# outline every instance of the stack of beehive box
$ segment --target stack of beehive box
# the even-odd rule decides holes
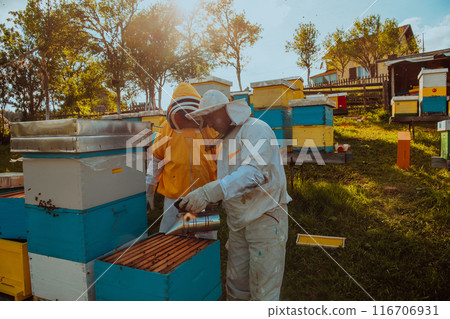
[[[230,89],[233,83],[224,79],[213,76],[208,76],[206,77],[202,77],[190,79],[188,82],[196,89],[200,96],[203,96],[207,91],[212,89],[217,90],[221,92],[230,99],[231,97],[230,93]]]
[[[253,89],[253,93],[251,97],[251,101],[254,109],[254,117],[264,121],[272,128],[281,147],[285,147],[290,145],[285,145],[283,140],[292,138],[292,112],[289,106],[289,100],[295,99],[300,94],[295,84],[283,79],[274,80],[250,83]]]
[[[418,76],[419,82],[419,111],[420,115],[443,115],[448,114],[447,105],[447,74],[448,70],[447,68],[433,69],[428,69],[422,68],[422,69]]]
[[[303,147],[317,147],[318,151],[333,152],[334,131],[333,122],[333,108],[335,108],[335,102],[327,97],[309,97],[306,99],[289,100],[289,105],[292,109],[292,139],[297,142],[293,149],[295,151],[299,151]]]
[[[46,300],[95,300],[95,290],[91,286],[94,281],[94,259],[140,236],[147,228],[144,172],[131,167],[134,158],[141,158],[142,149],[130,149],[141,138],[148,138],[139,134],[150,127],[146,123],[122,121],[90,120],[67,119],[63,120],[16,123],[12,126],[11,150],[23,154],[24,185],[25,191],[25,210],[27,222],[28,244],[33,295]]]
[[[22,300],[31,296],[31,288],[29,267],[26,238],[27,240],[24,202],[23,177],[23,173],[0,173],[0,274],[0,292],[13,296],[17,300]]]
[[[437,129],[437,131],[441,133],[441,158],[443,158],[446,160],[450,160],[450,120],[443,120],[445,121],[438,122]]]

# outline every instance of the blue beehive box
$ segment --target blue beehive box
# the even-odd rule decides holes
[[[0,195],[0,238],[9,239],[27,239],[25,215],[25,201],[23,191],[23,189],[10,189],[8,190],[2,190],[2,193]]]
[[[268,109],[259,109],[254,111],[254,117],[259,119],[265,122],[272,128],[283,128],[284,126],[284,118],[283,109],[279,108],[272,108]]]
[[[129,197],[84,210],[77,210],[60,208],[42,207],[26,204],[25,206],[28,235],[28,252],[82,263],[86,263],[126,243],[143,234],[147,228],[146,209],[146,197],[144,192]]]
[[[423,97],[419,102],[420,108],[420,114],[423,115],[429,115],[436,114],[443,115],[447,114],[447,97],[445,96],[434,96],[430,97]]]
[[[94,265],[96,282],[96,300],[121,301],[135,301],[140,300],[159,301],[170,300],[189,301],[218,300],[222,293],[220,274],[220,246],[219,241],[191,238],[173,235],[156,234],[139,242],[132,246],[96,260]]]
[[[293,100],[289,101],[289,106],[292,107],[292,126],[315,125],[322,125],[333,126],[333,108],[336,102],[331,99],[326,97],[316,97],[318,98],[302,99]]]

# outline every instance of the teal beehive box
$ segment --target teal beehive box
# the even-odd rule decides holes
[[[140,241],[133,245],[96,260],[94,265],[96,282],[95,290],[96,294],[96,300],[111,301],[163,301],[167,300],[184,301],[207,301],[218,300],[222,293],[220,274],[220,246],[219,241],[172,235],[157,234]]]

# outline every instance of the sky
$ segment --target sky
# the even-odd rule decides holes
[[[253,47],[245,49],[244,54],[250,58],[250,62],[243,71],[241,76],[243,89],[250,87],[250,83],[254,82],[294,76],[301,77],[306,80],[306,70],[299,68],[296,63],[297,59],[296,54],[285,52],[285,45],[287,41],[291,41],[295,30],[299,23],[313,22],[320,33],[319,42],[320,44],[327,34],[333,32],[338,27],[346,29],[352,25],[356,18],[363,18],[368,15],[379,13],[383,21],[387,18],[396,18],[400,25],[411,24],[414,34],[424,38],[425,51],[429,51],[450,48],[450,0],[444,0],[319,0],[234,0],[234,7],[237,12],[245,11],[247,19],[253,23],[259,23],[263,28],[262,37]],[[20,10],[25,8],[27,0],[0,0],[0,23],[5,23],[9,10]],[[239,88],[234,68],[217,68],[210,74],[233,82],[232,91],[237,91]],[[167,108],[171,95],[176,84],[169,84],[164,87],[165,92],[162,101],[163,109]],[[190,11],[198,1],[192,0],[176,0],[177,5],[181,7],[184,12]],[[323,72],[324,68],[320,69],[320,59],[311,71],[311,75]],[[146,7],[156,2],[151,0],[144,0],[141,6]]]

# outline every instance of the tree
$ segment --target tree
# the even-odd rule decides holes
[[[371,76],[378,76],[378,71],[376,65],[376,61],[385,57],[389,54],[401,54],[418,52],[418,48],[416,39],[408,40],[406,44],[400,41],[401,35],[396,19],[386,19],[383,23],[379,15],[371,15],[361,20],[356,20],[349,32],[349,39],[350,49],[349,54],[351,58],[367,70]]]
[[[181,41],[178,49],[180,58],[172,73],[171,78],[176,82],[184,82],[189,79],[209,75],[211,71],[215,66],[215,62],[211,53],[208,49],[207,41],[204,35],[203,35],[206,31],[202,22],[205,18],[203,9],[201,8],[195,8],[189,13],[183,17],[183,21],[181,25]]]
[[[131,54],[135,62],[133,66],[133,72],[141,89],[146,93],[146,102],[151,104],[156,108],[156,91],[161,94],[161,89],[170,75],[170,71],[174,66],[177,60],[176,52],[178,44],[180,40],[180,34],[176,27],[180,24],[181,18],[172,2],[167,3],[158,3],[152,6],[150,9],[139,12],[131,22],[127,30],[124,35],[125,43]],[[161,96],[159,97],[159,108],[161,101]]]
[[[121,91],[129,78],[130,68],[130,59],[126,52],[124,35],[133,18],[137,12],[139,0],[82,0],[82,7],[85,13],[84,19],[86,28],[90,31],[92,37],[99,45],[101,49],[101,55],[103,56],[107,73],[109,74],[111,83],[117,95],[117,113],[120,113],[121,107]]]
[[[8,76],[7,81],[9,82],[10,94],[11,95],[10,104],[14,106],[16,110],[22,112],[24,120],[35,120],[40,112],[44,96],[42,88],[41,77],[39,73],[39,62],[34,54],[35,50],[32,43],[25,41],[24,37],[13,27],[7,28],[4,24],[0,24],[0,47],[2,54],[2,58],[3,62],[0,67]]]
[[[335,32],[327,35],[323,43],[323,47],[325,48],[326,52],[322,59],[326,61],[328,65],[333,67],[341,73],[341,77],[344,77],[344,72],[346,67],[350,61],[349,50],[349,43],[347,40],[346,34],[344,30],[337,28]]]
[[[37,60],[46,103],[46,119],[49,119],[50,109],[50,87],[53,81],[52,76],[58,73],[58,64],[64,57],[62,53],[65,47],[72,46],[83,47],[86,43],[87,35],[82,31],[82,26],[79,22],[80,12],[74,3],[63,0],[53,2],[49,0],[45,2],[42,0],[28,0],[27,7],[23,11],[12,12],[15,25],[20,27],[24,40],[32,45],[32,49],[30,54],[36,53],[35,56]]]
[[[249,62],[249,58],[243,54],[243,50],[247,47],[253,46],[257,40],[261,38],[262,27],[258,23],[252,24],[245,17],[245,11],[241,13],[234,12],[232,8],[233,4],[233,0],[217,0],[217,1],[204,4],[204,8],[210,16],[210,20],[207,25],[206,30],[207,40],[209,45],[209,49],[212,53],[219,65],[231,66],[235,68],[240,90],[242,90],[241,77],[241,72]]]
[[[286,44],[286,51],[288,52],[293,51],[298,55],[298,59],[297,63],[299,67],[305,67],[307,70],[307,80],[310,85],[310,70],[315,61],[315,56],[319,51],[320,47],[317,41],[319,35],[319,31],[318,31],[313,23],[309,22],[310,23],[300,23],[298,27],[295,31],[293,37],[293,41],[288,41]]]

